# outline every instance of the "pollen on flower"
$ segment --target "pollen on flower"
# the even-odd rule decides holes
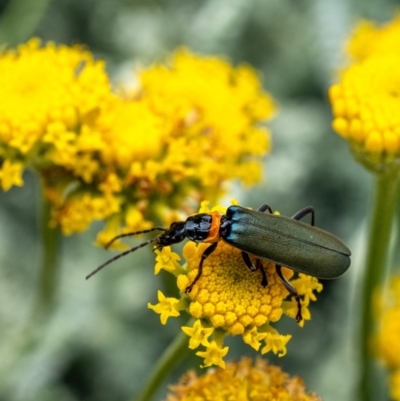
[[[243,358],[238,362],[228,362],[225,369],[210,369],[204,374],[198,377],[194,371],[190,371],[182,377],[178,384],[169,387],[170,391],[165,401],[188,401],[192,400],[201,401],[206,401],[211,399],[218,400],[244,400],[248,401],[269,400],[312,401],[321,401],[321,399],[316,395],[307,391],[302,380],[298,377],[291,377],[277,366],[270,365],[264,360],[258,359],[253,363],[250,358]]]

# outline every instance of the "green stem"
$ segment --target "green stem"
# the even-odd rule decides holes
[[[0,20],[0,43],[14,46],[22,42],[26,41],[29,37],[33,35],[45,12],[51,0],[11,0],[7,6]]]
[[[390,242],[392,230],[392,224],[395,219],[397,201],[399,190],[399,182],[397,177],[391,176],[377,176],[377,180],[375,184],[375,193],[369,237],[364,284],[361,302],[362,307],[361,324],[361,352],[360,367],[361,371],[360,394],[360,400],[365,401],[374,400],[373,389],[375,376],[373,362],[374,356],[371,349],[370,343],[374,329],[374,319],[372,307],[372,298],[375,288],[383,283],[384,279],[390,250]]]
[[[132,400],[134,401],[150,401],[155,392],[158,390],[163,381],[172,370],[188,352],[188,336],[182,332],[181,332],[168,347],[160,358],[155,366],[153,371],[147,382],[142,389],[141,393]],[[187,324],[192,326],[192,321]]]
[[[41,231],[42,237],[42,263],[39,278],[37,300],[37,305],[36,306],[39,311],[48,310],[54,303],[57,285],[58,259],[58,246],[60,235],[58,230],[53,228],[49,227],[49,223],[51,216],[51,209],[49,203],[41,193],[42,211]]]

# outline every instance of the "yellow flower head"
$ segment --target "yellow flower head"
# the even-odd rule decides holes
[[[286,346],[292,335],[282,335],[270,324],[279,321],[284,314],[294,319],[297,313],[297,302],[293,299],[287,299],[289,294],[276,273],[275,265],[267,261],[262,262],[264,273],[259,269],[252,273],[243,262],[241,251],[220,240],[215,251],[204,261],[202,274],[189,293],[186,293],[188,287],[196,277],[201,257],[204,251],[210,244],[189,242],[183,247],[183,255],[187,262],[185,266],[180,266],[170,248],[166,247],[157,252],[157,271],[163,268],[177,277],[177,285],[182,295],[179,304],[179,310],[185,309],[196,320],[192,327],[181,328],[190,338],[189,348],[195,349],[200,346],[205,347],[205,351],[198,351],[197,355],[204,358],[204,367],[214,364],[224,367],[223,357],[228,353],[228,347],[223,346],[224,338],[229,335],[242,337],[244,342],[263,354],[271,351],[279,356],[284,356],[287,351]],[[301,297],[303,319],[300,323],[301,327],[311,317],[308,308],[310,300],[316,300],[314,293],[322,290],[322,285],[314,278],[301,274],[298,278],[290,281]],[[288,280],[293,277],[293,271],[284,268],[284,274]],[[209,211],[204,201],[200,211],[205,212]],[[224,208],[218,207],[212,210],[225,213]],[[266,277],[267,285],[263,286],[263,273]],[[165,308],[161,317],[165,321]],[[175,311],[171,310],[170,316],[174,316]],[[157,311],[153,305],[152,310]]]
[[[179,383],[170,387],[170,392],[165,401],[190,401],[194,400],[199,401],[213,400],[218,401],[228,400],[249,401],[271,400],[288,401],[322,401],[319,397],[307,391],[302,380],[298,377],[291,377],[282,371],[280,367],[270,365],[262,359],[257,359],[254,364],[250,358],[243,358],[238,362],[227,363],[226,369],[209,369],[206,373],[199,377],[194,371],[190,371],[182,377]]]
[[[57,152],[70,145],[73,149],[77,124],[87,121],[87,114],[104,102],[109,95],[109,82],[104,70],[104,62],[94,61],[91,53],[79,46],[70,47],[64,46],[57,47],[52,42],[41,48],[39,39],[32,39],[26,44],[19,47],[17,51],[8,50],[0,55],[0,141],[8,145],[2,156],[13,159],[18,157],[24,161],[31,156],[42,157],[44,162],[49,162],[51,158],[50,153],[55,157],[59,156]],[[44,146],[45,142],[54,144],[55,150]],[[38,152],[46,152],[45,156]]]
[[[354,59],[354,63],[341,71],[338,82],[330,87],[329,94],[333,112],[333,129],[344,138],[348,140],[352,151],[357,159],[369,169],[380,174],[400,173],[400,119],[398,111],[400,106],[400,71],[398,67],[400,62],[400,19],[398,16],[393,22],[380,28],[369,22],[362,22],[351,37],[347,50]]]
[[[373,55],[358,64],[354,64],[342,72],[339,83],[330,87],[329,94],[334,116],[333,129],[349,141],[352,151],[359,160],[370,169],[378,173],[388,173],[399,170],[400,156],[400,116],[398,112],[400,105],[400,71],[398,67],[400,60],[400,53],[382,56]]]
[[[394,20],[380,26],[372,21],[365,20],[360,22],[354,30],[350,38],[346,49],[348,54],[356,60],[360,61],[365,59],[372,55],[381,54],[379,55],[387,54],[400,53],[400,17],[399,15],[394,18]]]
[[[378,323],[377,331],[373,345],[377,356],[388,368],[390,372],[390,391],[393,400],[400,401],[400,276],[395,276],[391,278],[389,286],[383,290],[379,290],[375,293],[374,300],[374,310]]]
[[[57,46],[51,42],[42,47],[39,40],[33,39],[16,50],[7,50],[0,54],[0,185],[3,190],[22,185],[22,171],[28,167],[38,170],[41,175],[46,197],[53,207],[52,224],[61,227],[64,234],[85,231],[94,220],[105,220],[105,230],[98,235],[98,243],[102,244],[117,234],[147,229],[156,221],[167,221],[175,210],[191,209],[193,204],[206,197],[215,199],[223,193],[226,182],[237,179],[246,184],[251,184],[259,180],[261,172],[261,158],[270,148],[269,132],[261,123],[273,115],[275,108],[271,97],[263,90],[256,72],[249,66],[234,67],[228,62],[215,57],[203,57],[182,49],[176,52],[167,63],[150,67],[138,73],[139,87],[133,94],[124,88],[113,93],[104,62],[95,60],[90,52],[79,46]]]

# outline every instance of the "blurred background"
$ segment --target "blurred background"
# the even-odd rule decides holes
[[[357,376],[353,366],[355,356],[352,345],[356,340],[357,306],[353,301],[357,295],[358,272],[362,265],[366,213],[370,199],[371,176],[351,156],[346,143],[332,131],[327,89],[344,60],[342,52],[345,39],[360,17],[382,22],[392,18],[398,8],[398,1],[323,0],[0,0],[0,43],[14,46],[34,36],[64,44],[84,43],[98,58],[106,59],[108,71],[115,82],[130,79],[133,70],[161,60],[178,47],[184,45],[196,52],[226,56],[235,64],[243,62],[250,64],[262,73],[264,86],[279,103],[279,114],[269,125],[272,131],[273,150],[266,158],[264,180],[255,188],[236,187],[223,201],[227,205],[234,196],[243,205],[255,208],[265,202],[289,216],[307,205],[314,205],[316,212],[316,224],[342,238],[353,249],[352,267],[346,275],[332,282],[325,281],[323,292],[311,307],[312,319],[300,330],[292,319],[283,319],[278,328],[279,332],[293,334],[286,357],[279,359],[268,354],[266,358],[280,365],[288,372],[302,377],[309,388],[322,396],[325,401],[351,400]],[[147,309],[147,302],[154,303],[162,281],[153,275],[154,256],[148,248],[119,261],[87,283],[84,276],[113,254],[92,245],[101,223],[84,234],[62,238],[62,266],[55,310],[42,321],[26,325],[34,297],[41,257],[38,210],[39,189],[36,175],[29,173],[24,174],[25,185],[0,194],[0,401],[79,401],[131,400],[163,351],[180,330],[181,321],[170,319],[166,327],[161,326],[158,315]],[[239,339],[229,341],[231,359],[246,355],[256,355]],[[174,371],[167,382],[172,383],[189,367],[198,366],[201,360],[193,355]],[[162,399],[167,391],[165,385],[155,399]]]

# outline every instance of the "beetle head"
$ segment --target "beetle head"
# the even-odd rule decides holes
[[[181,242],[186,238],[185,222],[173,222],[169,228],[169,229],[157,237],[157,247],[160,248]]]

